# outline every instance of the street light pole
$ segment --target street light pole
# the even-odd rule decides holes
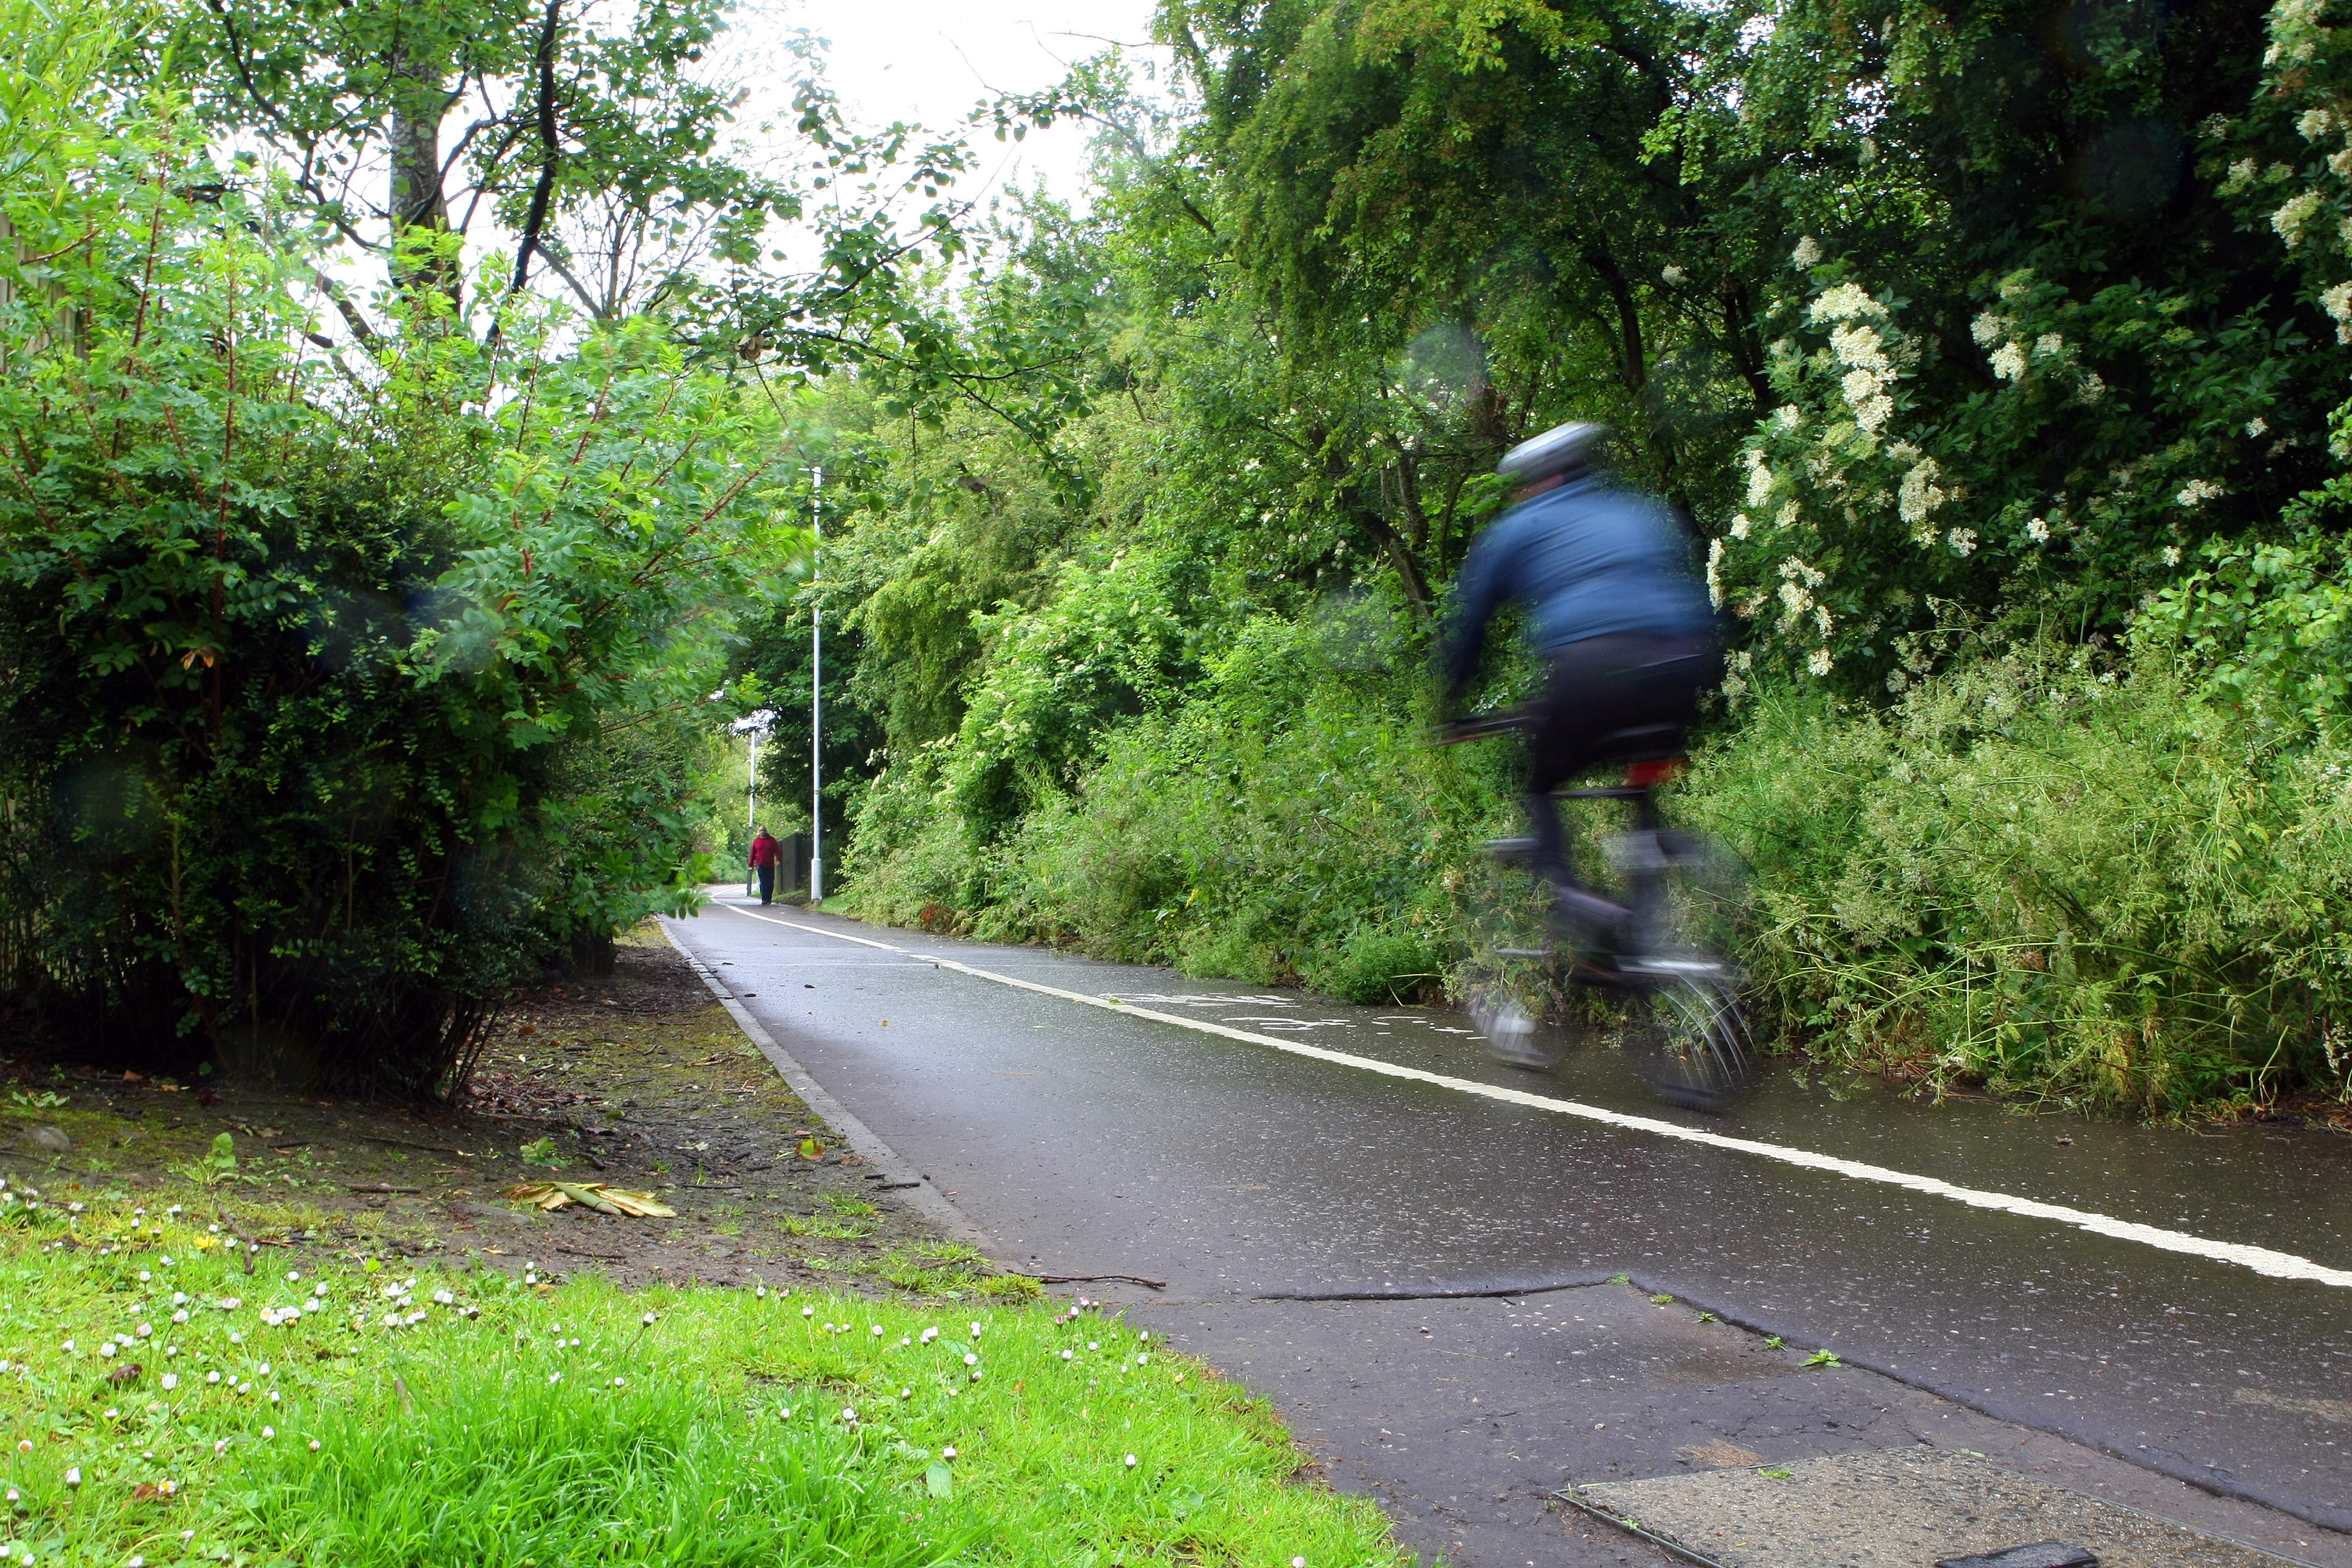
[[[823,900],[821,722],[821,658],[822,655],[821,601],[812,597],[812,797],[810,900],[813,904]],[[812,520],[814,536],[811,586],[814,593],[818,578],[818,561],[821,555],[823,467],[813,468]]]

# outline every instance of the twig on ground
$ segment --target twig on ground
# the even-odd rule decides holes
[[[392,1144],[470,1161],[477,1161],[480,1157],[446,1145],[433,1145],[389,1136],[378,1132],[353,1131],[353,1142]]]
[[[378,1182],[376,1183],[345,1184],[345,1191],[359,1194],[415,1194],[421,1191],[420,1187],[413,1185],[397,1185]]]
[[[255,1270],[254,1258],[259,1245],[232,1220],[226,1209],[218,1211],[222,1226],[246,1246],[241,1256],[246,1274],[251,1275]]]
[[[1164,1289],[1168,1282],[1129,1274],[1107,1273],[1103,1274],[1074,1276],[1032,1275],[1021,1277],[1029,1278],[1041,1284],[1054,1284],[1109,1281],[1128,1282],[1156,1289]]]

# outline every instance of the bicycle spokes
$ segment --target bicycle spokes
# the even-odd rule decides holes
[[[1641,999],[1644,1015],[1637,1031],[1643,1057],[1639,1068],[1651,1091],[1670,1102],[1703,1111],[1719,1111],[1750,1086],[1754,1073],[1752,1044],[1730,985],[1724,979],[1685,974],[1664,980]]]

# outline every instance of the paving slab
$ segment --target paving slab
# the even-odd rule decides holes
[[[2088,1552],[2103,1568],[2276,1568],[2288,1560],[2015,1472],[1978,1455],[1919,1447],[1572,1489],[1576,1501],[1720,1568],[1917,1568],[1962,1557],[2027,1560],[2013,1549],[2056,1542]],[[2067,1562],[2065,1554],[2044,1552],[2044,1561]]]
[[[1408,1545],[1457,1565],[1667,1563],[1666,1552],[1556,1504],[1563,1486],[1667,1479],[1716,1471],[1745,1477],[1825,1459],[1872,1459],[1891,1450],[1946,1453],[2084,1500],[2084,1506],[2170,1521],[2196,1540],[2253,1542],[2289,1561],[2352,1568],[2352,1541],[2253,1504],[2214,1496],[2066,1438],[2002,1422],[1891,1378],[1844,1365],[1806,1366],[1807,1356],[1674,1298],[1662,1302],[1629,1281],[1517,1295],[1427,1300],[1137,1303],[1128,1315],[1274,1400],[1340,1489],[1373,1497],[1391,1510]],[[1913,1568],[1977,1549],[1966,1541],[1905,1562]]]

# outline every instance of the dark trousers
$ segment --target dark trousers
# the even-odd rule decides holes
[[[772,863],[760,865],[756,868],[760,895],[760,902],[764,906],[772,901],[776,868]]]
[[[1620,635],[1580,640],[1550,649],[1549,679],[1528,744],[1526,808],[1535,843],[1534,868],[1557,888],[1577,887],[1567,849],[1564,827],[1551,794],[1590,769],[1625,755],[1628,744],[1614,738],[1622,731],[1654,726],[1673,726],[1674,734],[1651,738],[1641,749],[1653,754],[1680,751],[1683,730],[1696,719],[1700,693],[1721,679],[1723,658],[1712,637]]]

